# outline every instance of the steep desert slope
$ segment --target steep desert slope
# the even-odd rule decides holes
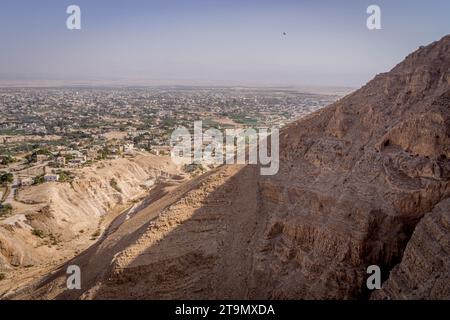
[[[261,180],[261,194],[272,201],[264,201],[264,211],[272,213],[273,227],[279,232],[270,240],[272,251],[256,255],[271,262],[261,264],[265,275],[260,283],[267,281],[265,292],[271,297],[290,298],[350,298],[367,297],[370,293],[365,290],[366,267],[373,264],[380,266],[385,280],[394,266],[402,262],[403,253],[419,221],[437,206],[446,207],[445,202],[450,195],[450,35],[441,40],[417,51],[388,73],[379,75],[364,87],[333,105],[286,129],[280,139],[282,143],[281,169],[279,176]],[[428,276],[438,279],[437,290],[432,296],[420,288],[427,283],[418,283],[401,289],[417,291],[417,298],[446,297],[450,290],[449,283],[444,281],[450,259],[448,241],[450,236],[448,224],[441,223],[443,239],[434,242],[431,235],[429,245],[442,253],[432,267],[433,260],[425,262],[434,270]],[[423,267],[418,263],[408,279],[413,279]],[[280,276],[276,269],[295,270]],[[404,296],[387,292],[385,297],[400,298]]]
[[[286,127],[281,134],[280,171],[276,176],[262,177],[255,166],[223,166],[185,184],[154,202],[121,225],[95,246],[68,263],[79,265],[82,271],[82,290],[66,290],[65,266],[30,286],[25,287],[9,298],[107,299],[226,298],[319,299],[390,298],[449,298],[450,226],[449,222],[450,170],[450,35],[442,39],[413,53],[388,73],[378,75],[364,87],[334,104]],[[383,270],[384,289],[373,294],[366,289],[367,267],[375,263]]]

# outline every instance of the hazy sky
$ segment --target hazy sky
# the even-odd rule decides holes
[[[388,70],[419,46],[439,39],[450,32],[450,0],[413,1],[409,0],[372,0],[294,1],[236,0],[210,1],[166,0],[162,1],[140,0],[2,0],[0,4],[0,80],[98,80],[145,81],[149,80],[190,83],[265,85],[327,85],[360,86],[378,73]],[[66,28],[66,7],[72,4],[80,5],[82,12],[82,30],[72,32]],[[371,4],[378,4],[382,11],[382,30],[371,31],[366,28],[367,8]]]

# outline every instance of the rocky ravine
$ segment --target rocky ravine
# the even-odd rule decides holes
[[[82,291],[65,290],[65,267],[10,296],[16,298],[99,299],[128,298],[132,299],[203,298],[297,299],[446,298],[450,297],[450,116],[450,35],[441,40],[413,53],[388,73],[378,75],[364,87],[334,104],[286,127],[281,134],[280,172],[274,177],[260,177],[258,168],[251,166],[227,166],[219,168],[181,186],[174,192],[152,203],[94,247],[70,262],[80,266],[83,274]],[[374,293],[365,290],[366,268],[374,263],[383,270],[383,289]]]

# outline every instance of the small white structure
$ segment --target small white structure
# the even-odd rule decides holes
[[[47,182],[55,182],[59,181],[59,175],[55,174],[48,174],[44,176],[44,181]]]
[[[22,187],[27,186],[31,186],[33,183],[34,182],[32,178],[21,178],[19,181],[19,185]]]
[[[127,154],[132,154],[134,151],[134,144],[130,143],[128,144],[124,144],[124,153]]]
[[[78,167],[84,164],[87,160],[86,156],[82,156],[69,160],[69,166],[72,167]]]
[[[66,162],[66,158],[61,156],[62,157],[57,157],[56,161],[59,165],[64,166],[65,166]]]
[[[169,146],[152,146],[151,148],[151,152],[156,155],[158,156],[161,155],[165,155],[170,154],[171,151],[171,147]]]

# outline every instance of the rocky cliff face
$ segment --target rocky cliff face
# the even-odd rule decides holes
[[[234,166],[222,167],[180,187],[177,191],[155,202],[128,221],[89,252],[71,262],[80,266],[84,273],[83,289],[77,292],[65,290],[64,269],[23,290],[19,296],[35,298],[157,298],[252,298],[295,299],[439,298],[449,298],[450,229],[449,224],[450,174],[450,35],[417,51],[388,73],[379,75],[364,87],[334,104],[286,127],[281,134],[280,172],[275,176],[261,177],[254,166]],[[367,266],[379,265],[383,274],[383,290],[372,293],[365,288]]]
[[[435,299],[450,299],[450,261],[449,257],[450,239],[450,199],[447,198],[434,207],[432,211],[426,214],[416,227],[412,236],[405,249],[401,263],[395,266],[391,272],[388,279],[383,285],[383,290],[375,292],[371,297],[375,299],[420,299],[424,298]]]
[[[379,75],[363,88],[304,120],[289,126],[280,137],[283,142],[280,175],[264,179],[260,183],[264,198],[262,210],[272,215],[268,230],[275,230],[267,242],[268,250],[256,255],[262,260],[271,262],[261,263],[262,283],[267,282],[266,296],[281,298],[359,298],[370,295],[365,288],[366,268],[373,264],[380,266],[387,284],[391,283],[390,270],[402,261],[404,251],[418,223],[450,195],[450,36],[410,55],[389,73]],[[440,230],[446,240],[426,245],[442,247],[440,261],[445,262],[430,275],[445,279],[450,259],[448,242],[450,236],[444,232],[446,225],[443,221]],[[421,287],[430,284],[417,282],[417,298],[434,297]],[[440,297],[448,296],[448,287],[441,287]],[[384,297],[403,297],[386,290]],[[408,289],[396,281],[404,297]],[[275,270],[291,270],[284,275]],[[408,279],[416,277],[413,270]]]

